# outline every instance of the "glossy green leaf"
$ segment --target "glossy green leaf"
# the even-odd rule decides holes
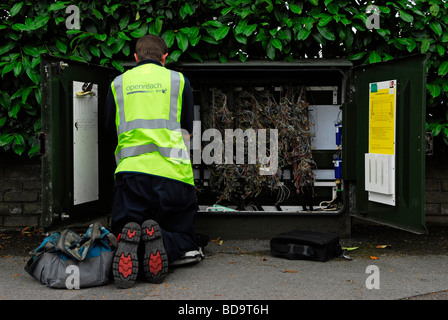
[[[56,40],[56,45],[61,52],[65,54],[67,51],[67,45],[63,42],[57,39]]]
[[[49,9],[50,11],[54,11],[58,10],[65,9],[69,3],[70,2],[65,2],[59,1],[56,3],[51,4]]]
[[[407,13],[403,10],[399,10],[399,14],[400,18],[406,22],[411,23],[414,21],[414,17],[410,14]]]
[[[90,46],[90,51],[94,56],[99,57],[100,57],[101,53],[100,49],[96,46]]]
[[[104,19],[103,14],[102,16],[101,12],[96,9],[92,9],[92,13],[99,19]]]
[[[441,36],[443,31],[442,32],[442,27],[440,23],[437,21],[433,21],[432,23],[431,21],[429,25],[432,30],[439,36]]]
[[[92,55],[91,55],[89,50],[84,46],[80,46],[79,48],[79,52],[81,56],[82,57],[88,62],[90,62],[92,59]]]
[[[35,57],[39,55],[40,51],[38,48],[30,46],[26,46],[23,48],[23,52],[31,56]]]
[[[18,97],[21,96],[22,96],[24,90],[25,89],[21,88],[18,90],[12,95],[10,99],[13,100]]]
[[[39,87],[36,87],[35,91],[34,91],[36,102],[37,100],[38,105],[42,104],[41,103],[41,91]]]
[[[257,27],[257,25],[256,24],[252,24],[247,26],[246,27],[243,31],[243,34],[247,37],[248,37],[253,34]]]
[[[95,34],[94,36],[97,40],[104,41],[107,39],[107,34]]]
[[[32,144],[28,152],[28,156],[31,158],[37,155],[38,155],[39,151],[39,145],[36,141],[36,143]]]
[[[338,4],[334,3],[329,3],[327,6],[327,10],[332,14],[334,15],[338,13],[339,9],[339,8]]]
[[[21,73],[23,69],[23,64],[20,62],[16,62],[16,63],[13,70],[14,76],[16,77],[20,76]]]
[[[118,32],[118,37],[125,40],[129,41],[133,40],[127,36],[123,31],[119,31],[121,32]]]
[[[6,74],[13,70],[15,66],[15,62],[11,62],[13,63],[9,63],[5,65],[4,65],[1,76],[3,77]]]
[[[439,67],[438,70],[438,75],[441,76],[445,76],[448,72],[448,61],[443,62]]]
[[[16,3],[11,9],[10,12],[10,16],[13,17],[19,13],[22,8],[24,4],[24,2],[18,2],[20,3]]]
[[[9,109],[11,105],[11,98],[8,92],[5,91],[4,90],[0,96],[0,105],[4,107],[2,108]]]
[[[195,12],[194,11],[189,3],[190,2],[185,2],[184,9],[187,14],[191,15]]]
[[[4,146],[10,143],[14,140],[14,135],[9,133],[5,134],[0,135],[0,146]]]
[[[120,17],[119,26],[120,30],[122,30],[126,29],[129,23],[130,19],[130,15],[129,13],[125,15],[121,18]]]
[[[221,10],[221,15],[224,16],[230,13],[234,8],[232,7],[228,7]]]
[[[302,12],[302,8],[299,6],[295,4],[291,3],[290,2],[289,7],[290,9],[293,13],[298,14],[300,15]]]
[[[421,47],[421,53],[426,53],[428,50],[430,46],[430,42],[426,39],[425,38],[422,42]]]
[[[17,23],[12,26],[13,31],[14,30],[19,31],[28,31],[30,28],[24,24],[20,23]]]
[[[39,16],[33,21],[31,25],[30,30],[36,30],[41,28],[47,24],[50,19],[50,17],[48,16]]]
[[[110,47],[104,44],[101,44],[100,47],[103,54],[108,58],[112,58],[113,54],[113,52]]]
[[[180,56],[182,52],[180,50],[176,50],[172,52],[168,57],[169,57],[171,61],[177,61]]]
[[[279,39],[275,38],[271,38],[271,40],[270,40],[273,47],[281,51],[283,47],[282,43]]]
[[[175,38],[175,34],[173,30],[169,30],[165,32],[162,37],[164,38],[166,44],[169,49],[173,44],[176,37]]]
[[[203,62],[203,59],[202,59],[200,54],[196,52],[192,51],[189,51],[188,53],[192,58],[201,62]]]
[[[111,36],[107,39],[106,44],[109,46],[111,46],[115,43],[116,39],[114,36]]]
[[[445,47],[443,45],[438,43],[437,46],[437,50],[440,56],[441,57],[445,55]]]
[[[317,24],[317,28],[320,34],[326,39],[332,41],[334,41],[336,38],[335,34],[328,30],[328,28],[318,25]]]
[[[14,118],[17,119],[17,115],[19,112],[21,108],[21,104],[19,103],[13,103],[12,108],[9,110],[8,115],[10,118]]]
[[[141,26],[130,33],[131,36],[135,38],[139,38],[147,34],[148,34],[148,24],[146,22],[141,25]]]
[[[274,7],[272,1],[270,0],[265,0],[263,1],[267,3],[266,10],[269,14],[270,13],[272,12]]]
[[[181,49],[182,52],[185,52],[188,47],[189,43],[188,40],[188,36],[183,33],[179,32],[176,34],[176,38],[179,49]]]
[[[15,46],[16,44],[13,42],[9,42],[11,43],[8,43],[2,47],[0,49],[0,55],[2,55],[7,52],[11,51]]]
[[[311,30],[307,30],[306,28],[301,28],[298,33],[297,38],[299,40],[305,40],[307,39],[311,32]]]
[[[247,37],[241,34],[234,34],[235,38],[239,43],[243,44],[247,44]]]
[[[435,84],[427,84],[426,86],[429,91],[430,95],[434,98],[438,97],[441,93],[442,89],[440,85]]]
[[[369,56],[369,63],[374,63],[381,62],[382,60],[381,55],[374,51],[375,52],[371,52]]]
[[[25,151],[26,145],[24,144],[13,144],[12,148],[15,153],[19,155],[20,155]]]
[[[313,25],[316,21],[313,17],[305,17],[301,19],[300,20],[302,24],[304,24],[307,29],[310,30],[312,29]]]
[[[122,53],[127,57],[129,56],[130,52],[130,50],[129,43],[125,43],[124,47],[123,45]]]
[[[226,26],[221,26],[221,27],[217,29],[214,33],[214,37],[217,41],[221,40],[226,37],[230,29],[230,27]]]
[[[138,28],[142,23],[144,21],[140,20],[138,21],[136,21],[128,25],[127,29],[130,30],[134,30]]]
[[[113,62],[112,60],[112,64],[118,71],[123,72],[124,72],[124,68],[119,62],[114,60]]]
[[[319,21],[318,25],[321,26],[326,26],[332,19],[333,21],[333,17],[332,16],[327,14],[323,14]]]
[[[35,86],[31,86],[31,87],[26,88],[23,90],[22,97],[22,103],[26,103],[27,100],[29,95],[34,88],[36,88]]]

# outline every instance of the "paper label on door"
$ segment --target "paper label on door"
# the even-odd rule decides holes
[[[396,80],[386,81],[370,84],[369,115],[369,153],[384,154],[395,155],[395,125],[396,121],[395,117],[396,111]]]

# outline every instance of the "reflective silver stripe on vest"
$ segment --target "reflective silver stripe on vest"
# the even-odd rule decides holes
[[[114,82],[114,86],[116,94],[116,101],[118,105],[120,120],[120,125],[126,122],[125,118],[124,109],[123,87],[123,76],[122,74],[115,78]]]
[[[116,161],[118,165],[121,158],[128,157],[137,156],[145,153],[149,153],[157,151],[164,157],[171,158],[180,158],[188,160],[190,159],[189,155],[187,151],[182,149],[161,147],[154,144],[146,144],[148,145],[143,145],[131,147],[124,148],[119,151],[116,156]]]
[[[132,121],[126,122],[119,126],[119,130],[118,135],[122,134],[121,133],[140,128],[154,129],[158,129],[165,128],[171,130],[177,130],[181,129],[179,122],[162,119],[153,119],[149,120],[141,119],[137,119]]]
[[[177,106],[179,94],[180,86],[180,76],[178,72],[172,71],[171,72],[171,86],[170,107],[170,111],[169,120],[173,121],[177,121]]]
[[[114,79],[114,84],[119,112],[120,123],[117,134],[119,135],[124,132],[134,129],[143,128],[153,129],[164,128],[171,130],[180,129],[180,125],[177,121],[177,117],[178,109],[177,105],[179,96],[180,86],[180,73],[170,70],[171,78],[171,86],[170,103],[169,120],[159,119],[148,120],[140,119],[127,122],[126,120],[124,108],[123,85],[123,73]]]

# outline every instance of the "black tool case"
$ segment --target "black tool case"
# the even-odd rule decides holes
[[[291,260],[311,260],[324,262],[336,257],[339,257],[342,253],[339,236],[336,234],[302,230],[293,230],[288,232],[282,233],[272,238],[270,242],[270,250],[272,256],[281,257]]]

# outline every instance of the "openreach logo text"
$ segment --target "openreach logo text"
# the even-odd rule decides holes
[[[156,89],[160,89],[162,88],[162,84],[160,83],[149,83],[145,84],[138,84],[126,86],[126,92],[136,91],[140,92],[143,90]]]
[[[239,165],[246,164],[260,164],[259,175],[275,175],[278,169],[278,129],[250,129],[243,130],[239,128],[235,129],[225,129],[223,134],[218,129],[211,128],[201,132],[201,121],[194,121],[193,126],[193,131],[191,139],[183,139],[188,151],[192,151],[192,164],[199,164],[203,163],[207,165],[215,164],[219,165],[224,164],[235,164]],[[184,137],[189,136],[186,130],[180,129]],[[171,157],[176,158],[176,151],[172,152]],[[209,142],[202,148],[202,142]],[[174,135],[172,139],[176,139]],[[267,142],[269,137],[269,145]]]

